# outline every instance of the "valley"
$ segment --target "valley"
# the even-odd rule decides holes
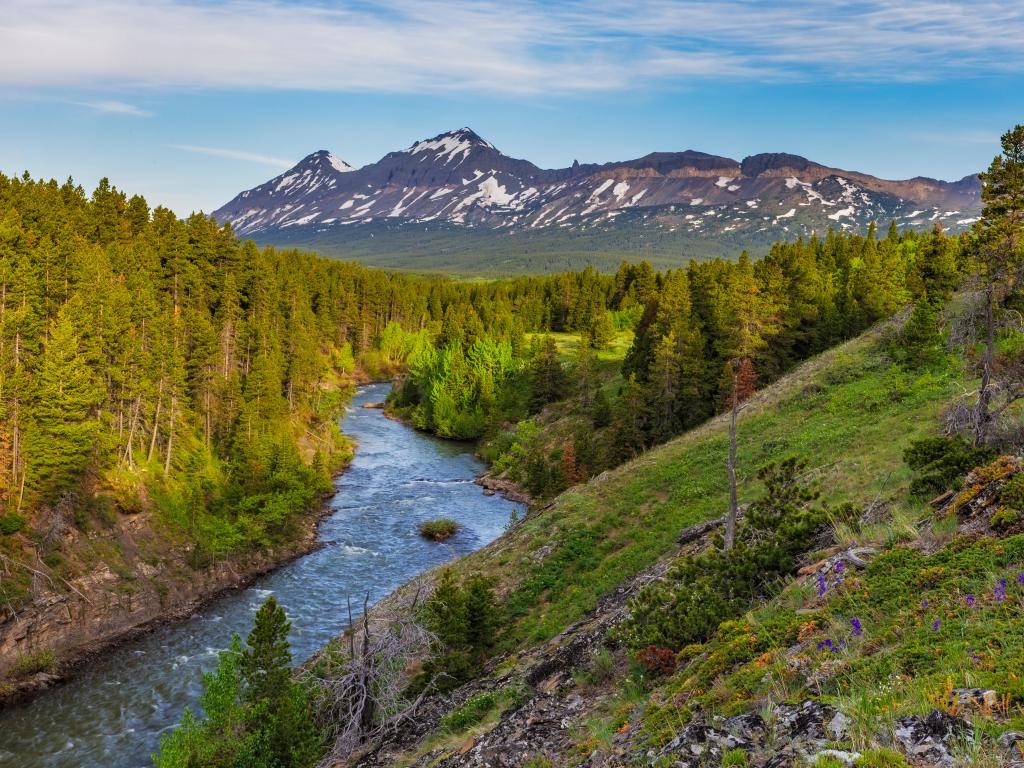
[[[25,768],[129,768],[146,763],[159,744],[159,737],[177,722],[185,705],[194,706],[202,689],[202,674],[211,670],[234,632],[247,632],[257,605],[273,593],[294,618],[292,646],[296,662],[303,662],[347,626],[349,600],[358,616],[366,595],[374,603],[415,574],[486,544],[501,534],[517,505],[497,496],[486,497],[472,481],[482,467],[464,447],[418,434],[362,404],[382,401],[388,385],[372,385],[359,389],[342,422],[343,432],[359,446],[353,461],[338,480],[317,533],[315,550],[241,588],[222,595],[177,619],[101,653],[70,680],[40,694],[30,702],[0,711],[0,762]],[[416,533],[417,520],[426,519],[433,509],[451,510],[462,526],[459,534],[444,544],[424,543]]]

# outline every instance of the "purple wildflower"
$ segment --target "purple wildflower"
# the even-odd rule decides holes
[[[824,577],[820,572],[817,576],[817,583],[818,581],[817,592],[818,596],[823,596],[827,589],[826,582]]]
[[[1016,581],[1017,579],[1018,584],[1023,585],[1024,585],[1024,572],[1022,572],[1017,575]]]
[[[994,591],[995,600],[1000,603],[1005,602],[1006,596],[1006,592],[1007,580],[1004,578],[999,581]]]
[[[836,574],[840,574],[844,571],[845,565],[844,560],[841,559],[835,562],[834,570]]]
[[[936,619],[933,623],[932,628],[933,631],[938,631],[940,627],[941,623],[941,621]]]
[[[972,594],[968,594],[965,599],[965,602],[968,607],[973,608],[976,603],[976,597]]]
[[[929,608],[930,602],[928,598],[924,598],[921,603],[921,607],[925,609]]]
[[[853,635],[857,637],[861,636],[862,632],[862,626],[860,620],[856,617],[849,619],[853,629]]]

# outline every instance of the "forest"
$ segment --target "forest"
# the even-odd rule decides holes
[[[855,334],[912,301],[924,306],[947,296],[962,270],[958,239],[890,228],[884,237],[838,233],[776,246],[761,260],[691,262],[687,267],[658,273],[646,263],[622,264],[616,273],[579,272],[478,282],[386,272],[245,242],[201,214],[182,220],[102,181],[90,195],[72,182],[36,181],[0,176],[0,495],[6,557],[19,559],[11,534],[30,535],[34,549],[57,562],[62,531],[155,505],[163,522],[192,539],[196,566],[292,535],[296,522],[329,487],[329,478],[351,452],[335,423],[355,381],[399,377],[391,407],[421,429],[456,439],[486,439],[484,454],[501,466],[527,453],[514,478],[544,497],[633,456],[722,410],[736,380],[729,367],[742,359],[744,387],[770,382],[797,362]],[[584,424],[559,444],[531,439],[527,419],[557,401],[569,402]],[[602,378],[593,358],[619,334],[634,338],[619,372]],[[566,331],[585,339],[574,360],[562,361],[549,334]],[[8,600],[26,597],[26,573],[0,585]]]

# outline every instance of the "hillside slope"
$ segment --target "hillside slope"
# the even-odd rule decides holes
[[[968,383],[952,358],[924,372],[909,372],[889,364],[877,330],[815,358],[758,394],[740,420],[741,496],[748,501],[762,494],[754,469],[792,454],[807,457],[826,502],[851,502],[866,515],[858,525],[836,526],[837,539],[811,559],[824,558],[806,578],[794,579],[779,597],[740,620],[723,624],[707,643],[680,653],[675,673],[650,679],[619,644],[614,629],[628,613],[628,601],[643,585],[663,576],[673,556],[704,547],[726,505],[727,423],[722,417],[560,496],[553,504],[530,515],[493,544],[454,565],[460,574],[483,573],[494,578],[506,607],[499,654],[482,678],[425,705],[417,724],[361,756],[361,765],[800,765],[807,754],[820,754],[820,765],[848,765],[861,753],[866,765],[912,765],[1010,765],[1012,737],[995,738],[1018,720],[1004,702],[1002,711],[978,685],[995,687],[1005,703],[1019,695],[1012,627],[1021,628],[1021,596],[1013,594],[1003,603],[984,598],[1003,613],[978,614],[967,649],[956,626],[933,651],[928,645],[932,616],[919,617],[921,571],[941,621],[962,616],[965,590],[991,590],[1021,551],[1023,538],[958,540],[946,517],[930,524],[929,513],[907,495],[911,473],[901,455],[913,439],[936,433],[938,414]],[[962,716],[974,716],[975,746],[954,743],[968,731]],[[844,557],[851,572],[849,588],[833,582]],[[843,638],[843,654],[814,650],[833,639]],[[887,550],[859,576],[852,572],[875,552]],[[848,623],[856,613],[863,622],[864,640]],[[817,594],[817,571],[826,574],[827,594]],[[921,628],[903,638],[909,613]],[[919,684],[904,674],[909,653]],[[399,603],[415,590],[410,586],[390,599]],[[838,697],[826,682],[848,686]],[[1007,661],[998,662],[1000,642]]]

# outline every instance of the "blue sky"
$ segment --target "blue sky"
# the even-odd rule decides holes
[[[694,149],[736,157],[763,151],[792,151],[826,164],[893,178],[927,175],[954,180],[989,164],[1001,132],[1024,119],[1024,2],[951,3],[938,0],[794,0],[782,4],[741,0],[592,0],[588,2],[391,0],[284,1],[124,0],[6,0],[0,42],[0,171],[64,179],[70,174],[89,189],[100,176],[182,213],[212,209],[321,147],[358,166],[442,131],[468,125],[505,152],[548,167],[631,158],[652,151]]]

